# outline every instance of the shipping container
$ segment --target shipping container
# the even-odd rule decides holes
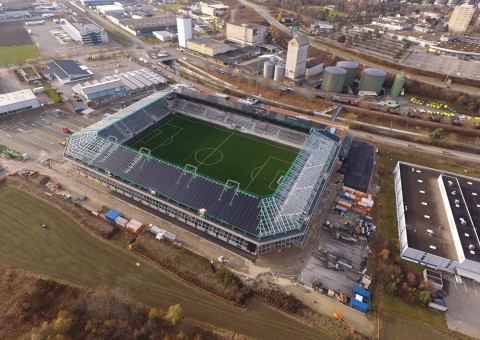
[[[133,219],[126,223],[126,228],[136,234],[139,234],[144,228],[144,224],[139,221]]]
[[[121,212],[117,211],[118,210],[111,209],[105,214],[105,218],[109,221],[111,222],[115,222],[115,219],[120,216],[121,216]]]
[[[156,237],[158,239],[164,239],[171,242],[175,242],[176,240],[176,235],[164,230],[162,232],[157,234]]]
[[[120,216],[119,216],[115,219],[115,223],[120,226],[123,227],[125,227],[128,222],[128,220]]]
[[[336,208],[337,210],[345,212],[348,211],[347,208],[337,205]]]
[[[365,303],[358,300],[352,298],[350,302],[351,307],[363,313],[366,313],[368,309],[368,305]]]
[[[355,285],[353,289],[353,294],[357,294],[362,296],[365,300],[366,301],[368,301],[370,298],[370,291],[368,291],[362,288],[358,285]]]

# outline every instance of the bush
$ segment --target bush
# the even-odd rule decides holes
[[[343,35],[341,35],[337,38],[337,42],[341,43],[345,43],[346,39],[347,38]]]
[[[428,291],[424,290],[419,293],[419,300],[422,305],[425,305],[429,303],[431,299],[430,293]]]
[[[279,291],[275,291],[268,289],[263,289],[263,288],[256,291],[258,295],[277,307],[284,311],[295,314],[304,306],[298,299],[293,296]]]
[[[387,284],[386,288],[386,292],[391,295],[395,295],[397,291],[397,287],[395,283],[393,282],[391,282]]]

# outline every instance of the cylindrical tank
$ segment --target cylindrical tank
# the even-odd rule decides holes
[[[387,73],[383,70],[371,68],[366,68],[363,72],[360,81],[359,87],[359,91],[373,91],[379,94],[386,79]]]
[[[396,75],[394,82],[392,86],[391,92],[391,96],[396,97],[398,97],[400,94],[403,87],[405,81],[405,77],[403,73]]]
[[[354,83],[358,66],[358,64],[354,62],[348,61],[339,61],[335,66],[340,67],[346,70],[347,72],[345,80],[345,86],[350,86]]]
[[[263,77],[269,79],[273,79],[274,75],[275,64],[274,63],[270,61],[266,61],[264,64]]]
[[[340,93],[343,89],[347,72],[345,69],[338,67],[326,67],[323,72],[323,78],[321,86],[321,89],[329,92]]]
[[[277,81],[282,81],[284,77],[285,73],[285,65],[281,63],[275,65],[274,80]]]

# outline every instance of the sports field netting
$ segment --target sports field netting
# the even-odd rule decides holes
[[[174,115],[167,121],[145,134],[140,135],[126,144],[135,149],[146,148],[151,151],[151,155],[182,167],[189,165],[197,167],[197,173],[221,182],[234,181],[239,183],[239,188],[252,194],[264,196],[272,194],[298,154],[298,150],[271,142],[255,138],[235,131],[182,116]]]

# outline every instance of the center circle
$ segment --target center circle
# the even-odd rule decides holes
[[[195,159],[199,164],[200,165],[213,165],[219,163],[223,158],[223,153],[219,150],[215,148],[204,148],[197,151],[196,151],[195,155]]]

